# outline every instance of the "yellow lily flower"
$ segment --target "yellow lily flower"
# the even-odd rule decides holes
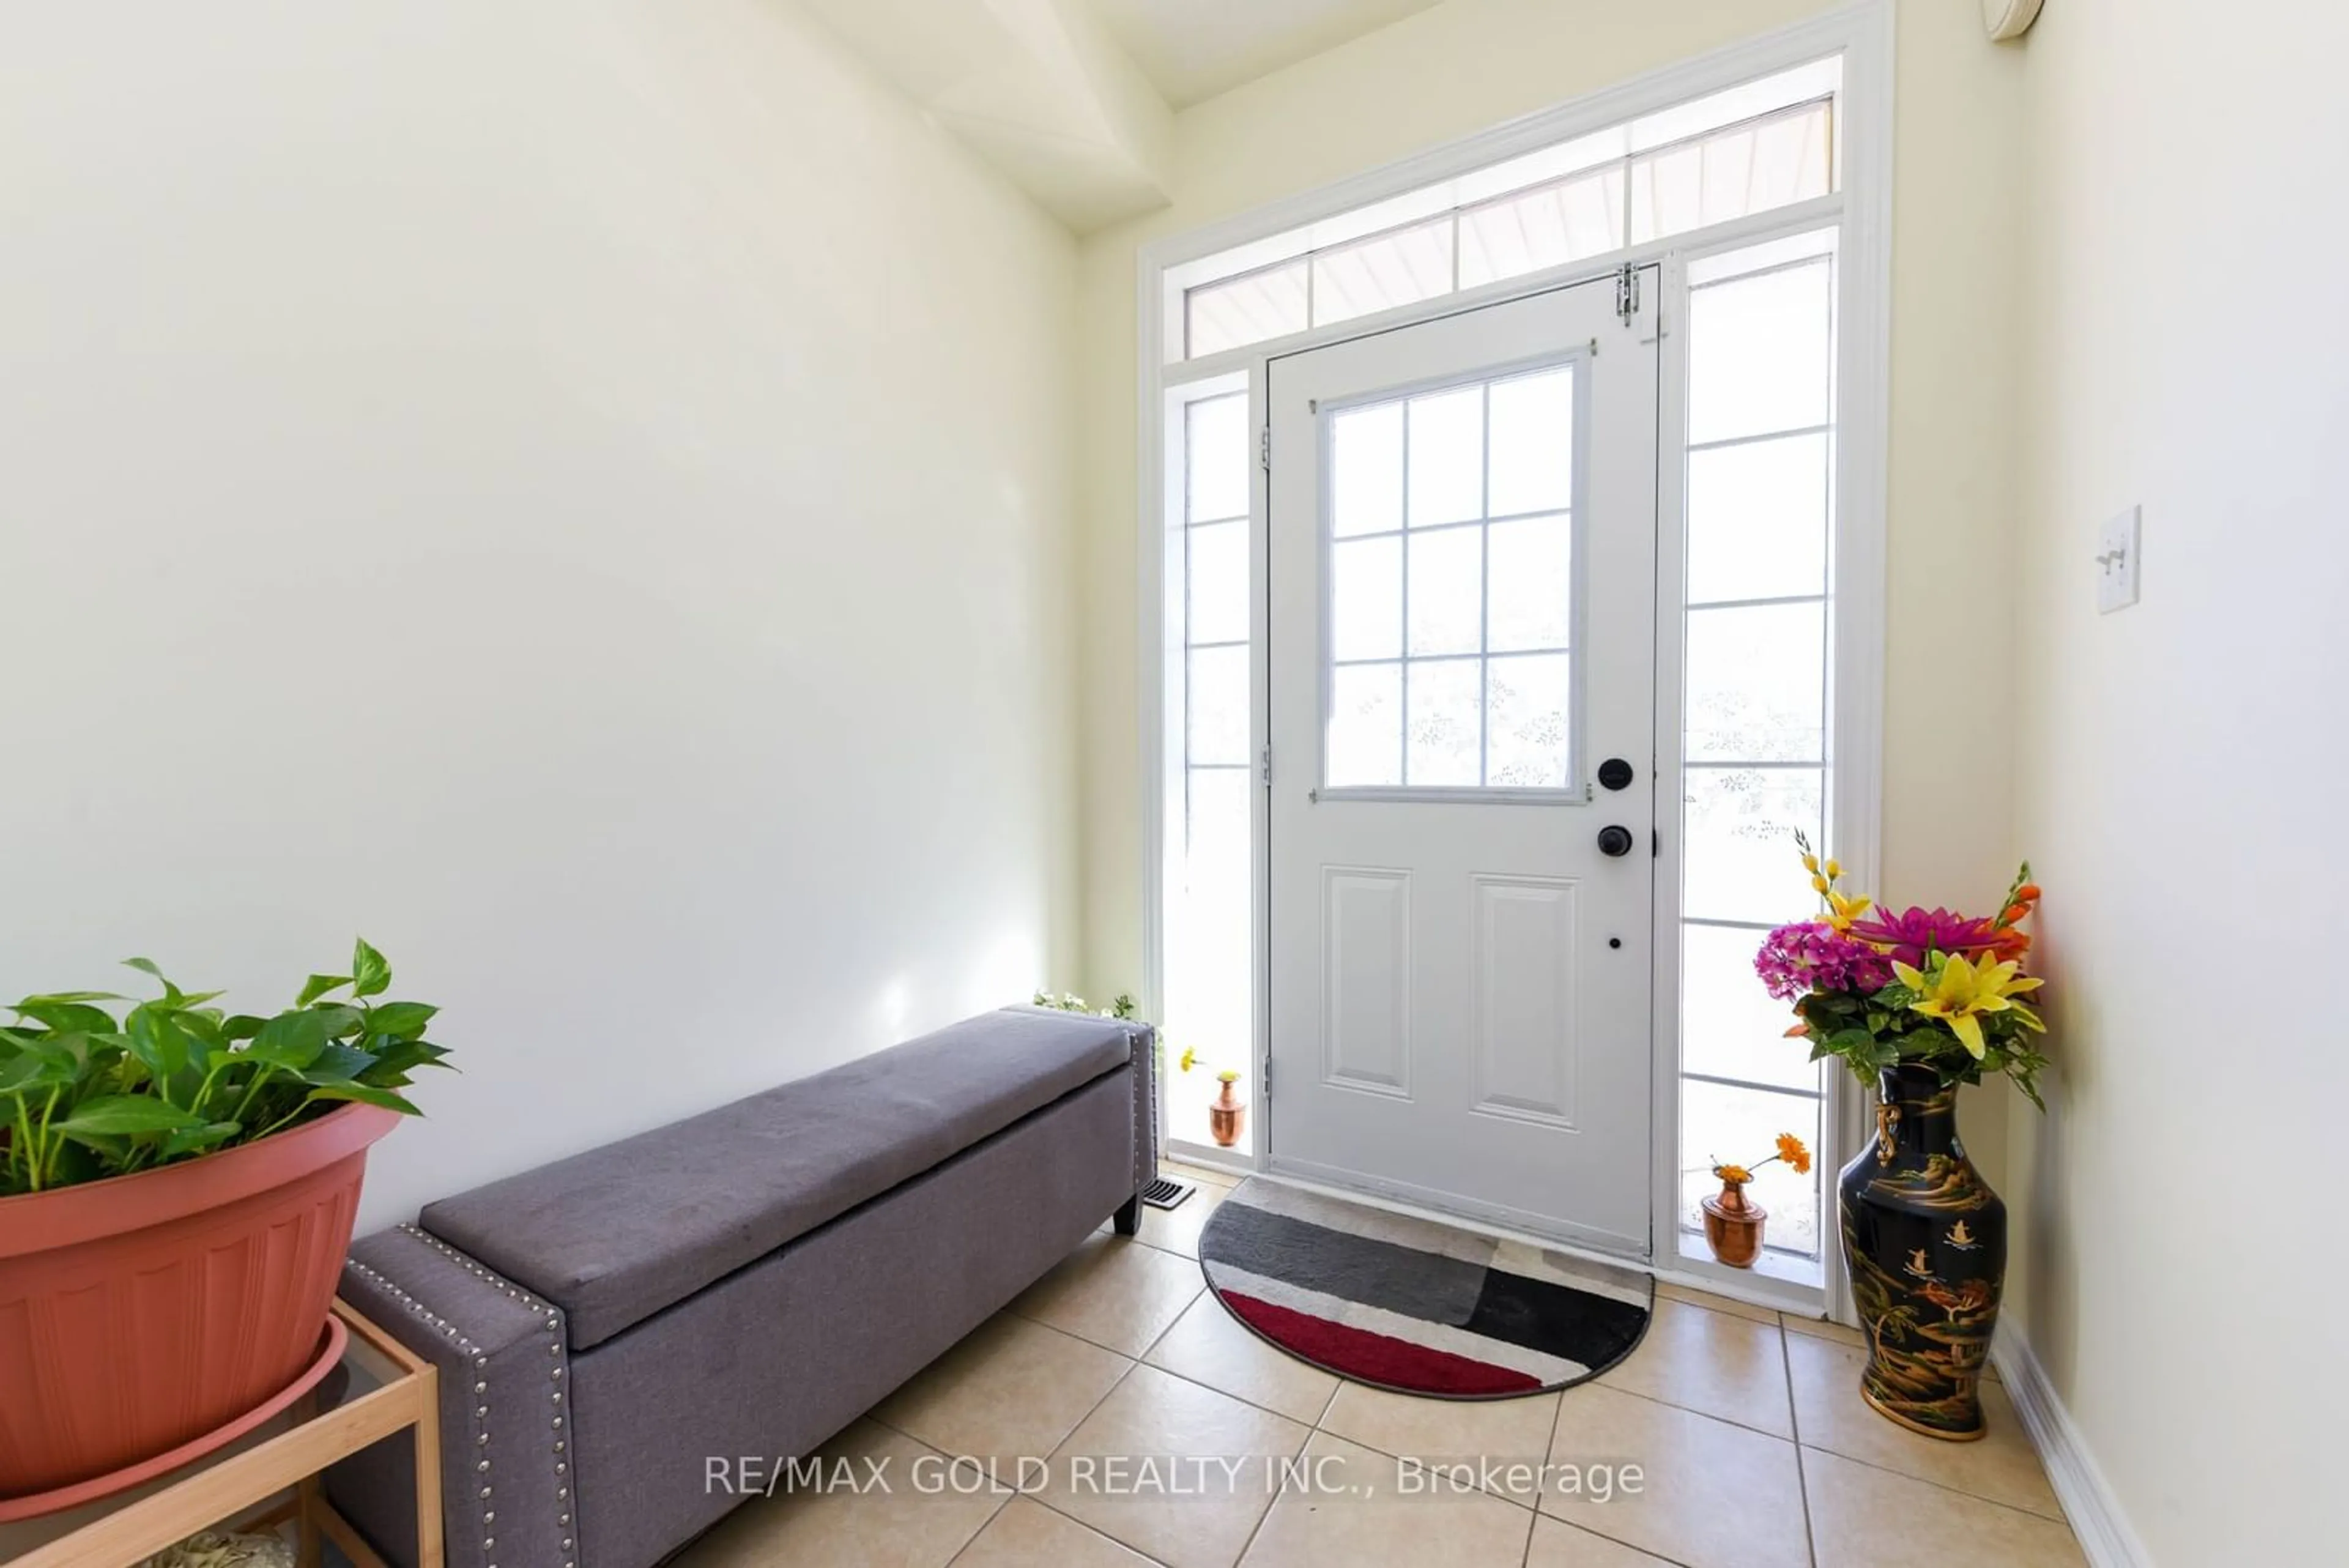
[[[1830,890],[1825,895],[1830,909],[1826,918],[1826,923],[1836,931],[1847,933],[1852,924],[1873,908],[1873,900],[1867,898],[1847,898]]]
[[[2044,982],[2037,978],[2019,976],[2019,965],[2012,961],[1992,962],[1986,954],[1979,963],[1971,963],[1961,955],[1949,955],[1930,975],[1895,960],[1892,967],[1900,983],[1920,995],[1909,1010],[1944,1022],[1976,1060],[1983,1059],[1987,1051],[1980,1020],[1985,1015],[2007,1011],[2015,1004],[2009,999],[2037,988]]]

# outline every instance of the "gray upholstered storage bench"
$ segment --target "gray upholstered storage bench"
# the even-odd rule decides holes
[[[356,1304],[440,1366],[447,1552],[450,1568],[647,1568],[721,1517],[738,1499],[708,1484],[708,1456],[804,1456],[1004,1305],[1111,1216],[1130,1234],[1155,1165],[1154,1044],[1147,1027],[1066,1013],[1009,1008],[698,1116],[429,1205],[417,1224],[371,1236],[355,1246],[342,1290]],[[389,1561],[414,1563],[402,1445],[381,1445],[328,1475],[329,1492]]]

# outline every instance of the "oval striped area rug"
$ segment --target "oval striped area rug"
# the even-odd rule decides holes
[[[1645,1334],[1652,1312],[1653,1281],[1642,1273],[1250,1178],[1218,1206],[1201,1234],[1199,1254],[1207,1283],[1226,1309],[1256,1334],[1303,1360],[1344,1377],[1393,1391],[1458,1399],[1510,1397],[1550,1391],[1594,1377],[1627,1356]]]

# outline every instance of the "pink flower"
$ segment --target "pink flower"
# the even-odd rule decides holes
[[[1850,935],[1886,952],[1891,958],[1914,968],[1922,968],[1928,950],[1971,956],[1997,947],[2000,936],[1992,921],[1961,916],[1942,909],[1912,908],[1897,916],[1879,910],[1875,918],[1854,924]]]
[[[1892,982],[1890,961],[1875,949],[1819,923],[1803,923],[1780,927],[1771,932],[1755,959],[1755,970],[1774,998],[1788,1002],[1816,991],[1871,994]]]

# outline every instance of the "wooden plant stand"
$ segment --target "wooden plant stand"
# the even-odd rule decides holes
[[[279,1420],[276,1434],[233,1451],[199,1460],[141,1490],[73,1510],[64,1531],[14,1555],[0,1542],[0,1557],[9,1568],[126,1568],[203,1530],[253,1532],[294,1525],[299,1564],[317,1568],[328,1540],[357,1568],[387,1568],[383,1561],[325,1496],[321,1478],[327,1467],[408,1428],[413,1432],[419,1568],[443,1568],[437,1370],[338,1298],[331,1307],[350,1335],[342,1359],[355,1392],[329,1405],[313,1390]],[[1,1528],[0,1535],[40,1528],[43,1520]]]

